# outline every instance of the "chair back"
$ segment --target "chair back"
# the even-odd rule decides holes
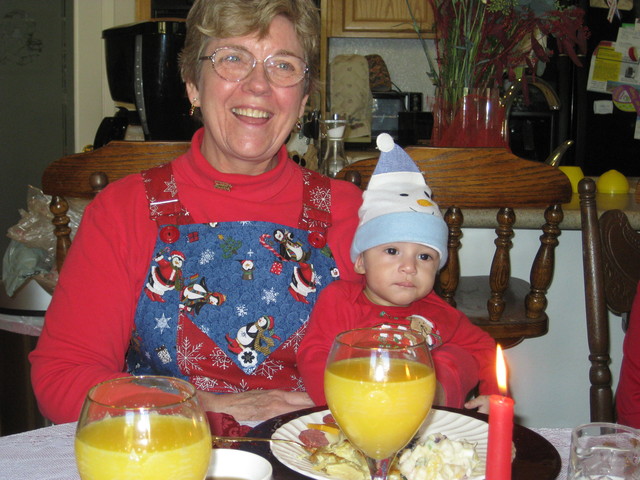
[[[95,150],[63,157],[51,163],[45,170],[42,177],[42,189],[44,193],[51,196],[50,210],[54,216],[52,221],[56,238],[56,265],[60,272],[71,243],[71,230],[69,223],[67,198],[78,198],[91,199],[110,182],[172,160],[187,150],[189,146],[189,142],[147,142],[113,141],[108,144]]]
[[[406,150],[424,174],[434,199],[445,213],[444,217],[449,229],[448,250],[449,259],[439,275],[437,287],[439,293],[447,302],[463,311],[474,323],[484,329],[506,349],[527,338],[543,335],[548,331],[548,318],[545,312],[547,303],[546,293],[551,283],[555,261],[554,256],[563,217],[561,204],[571,200],[571,186],[565,175],[557,169],[546,164],[522,159],[501,148],[454,148],[410,147]],[[510,253],[517,211],[525,209],[540,212],[540,243],[531,266],[529,281],[511,277]],[[485,227],[491,224],[495,226],[496,236],[492,247],[473,246],[474,250],[492,255],[490,273],[475,277],[461,277],[460,252],[463,227]],[[377,162],[377,157],[353,163],[339,173],[338,177],[354,182],[362,188],[366,187]],[[465,213],[471,213],[469,220],[465,225]]]
[[[586,316],[590,366],[590,411],[591,421],[601,421],[612,422],[615,418],[612,386],[612,375],[610,369],[610,331],[608,311],[626,317],[631,309],[640,275],[640,234],[632,228],[626,215],[621,210],[609,210],[599,214],[596,198],[596,185],[593,179],[587,177],[581,180],[578,186],[580,200]]]

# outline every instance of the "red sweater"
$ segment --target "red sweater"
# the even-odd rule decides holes
[[[31,355],[33,387],[43,416],[57,423],[77,420],[85,396],[90,387],[101,381],[125,375],[125,356],[130,340],[136,306],[152,258],[157,232],[157,224],[149,218],[149,208],[140,174],[135,174],[110,184],[87,206],[45,318],[45,324],[36,349]],[[302,169],[288,158],[284,146],[279,154],[277,167],[263,174],[255,176],[220,173],[209,164],[200,152],[203,130],[199,130],[194,136],[191,150],[173,161],[173,170],[181,201],[189,211],[195,223],[222,222],[247,220],[274,222],[293,227],[297,226],[302,204]],[[332,224],[327,239],[343,278],[357,278],[349,257],[349,249],[358,219],[357,210],[361,202],[361,190],[345,181],[332,180]],[[233,185],[230,192],[213,188],[215,180]],[[279,388],[277,375],[272,388]]]
[[[431,351],[437,378],[446,393],[446,406],[461,408],[468,393],[479,383],[480,394],[499,393],[495,372],[495,342],[487,333],[471,323],[465,315],[445,302],[433,292],[422,299],[406,307],[390,307],[373,304],[363,293],[363,285],[359,282],[337,281],[326,287],[321,293],[315,306],[307,329],[297,354],[299,371],[302,375],[307,391],[317,405],[326,404],[323,383],[325,365],[333,340],[338,333],[349,329],[375,326],[382,323],[397,323],[408,326],[407,316],[419,315],[433,322],[440,335],[442,344]]]
[[[640,311],[640,284],[639,282],[630,314],[628,328],[624,338],[623,349],[623,357],[621,365],[620,375],[616,393],[616,398],[617,422],[623,424],[636,428],[640,428]]]

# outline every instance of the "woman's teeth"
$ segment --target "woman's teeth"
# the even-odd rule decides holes
[[[246,116],[254,118],[269,118],[270,116],[269,112],[259,110],[243,108],[233,108],[232,111],[234,114],[239,115]]]

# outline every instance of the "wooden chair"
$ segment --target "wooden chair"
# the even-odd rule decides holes
[[[505,348],[515,345],[526,338],[544,335],[548,329],[547,303],[546,294],[552,280],[554,265],[554,250],[557,245],[563,214],[561,204],[571,200],[571,187],[565,175],[557,169],[541,163],[520,159],[504,149],[492,148],[447,148],[411,147],[406,150],[423,172],[432,191],[434,199],[445,212],[444,218],[449,228],[448,249],[449,259],[439,276],[438,291],[447,302],[463,311],[474,323],[485,330]],[[473,210],[482,215],[495,216],[496,234],[491,268],[488,276],[461,277],[459,253],[464,222],[463,211]],[[511,277],[510,253],[518,209],[536,209],[540,210],[541,235],[539,248],[531,267],[529,282]],[[341,171],[337,177],[352,181],[364,189],[377,163],[377,157],[353,163]]]
[[[590,366],[590,409],[591,421],[601,421],[612,422],[615,418],[612,387],[612,375],[609,367],[610,361],[610,347],[608,310],[624,317],[630,312],[640,275],[640,234],[632,228],[625,214],[619,210],[607,210],[599,216],[596,199],[596,184],[592,178],[584,178],[578,185],[580,199],[586,315]]]
[[[49,207],[54,216],[52,221],[56,238],[56,266],[60,272],[71,243],[68,212],[69,206],[66,198],[78,198],[91,199],[110,182],[131,174],[172,160],[187,150],[189,146],[189,142],[138,142],[114,141],[102,147],[88,152],[66,156],[55,161],[46,168],[42,177],[42,189],[45,194],[53,196]]]

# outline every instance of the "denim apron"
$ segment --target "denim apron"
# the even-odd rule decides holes
[[[175,376],[188,380],[202,390],[225,393],[257,389],[304,390],[295,363],[296,352],[312,308],[322,288],[340,275],[326,241],[326,232],[331,223],[331,193],[329,179],[309,170],[303,170],[303,205],[297,228],[268,222],[246,221],[195,224],[179,199],[170,163],[142,172],[151,214],[159,228],[154,253],[135,315],[135,327],[127,358],[128,370],[134,375],[155,374]]]

